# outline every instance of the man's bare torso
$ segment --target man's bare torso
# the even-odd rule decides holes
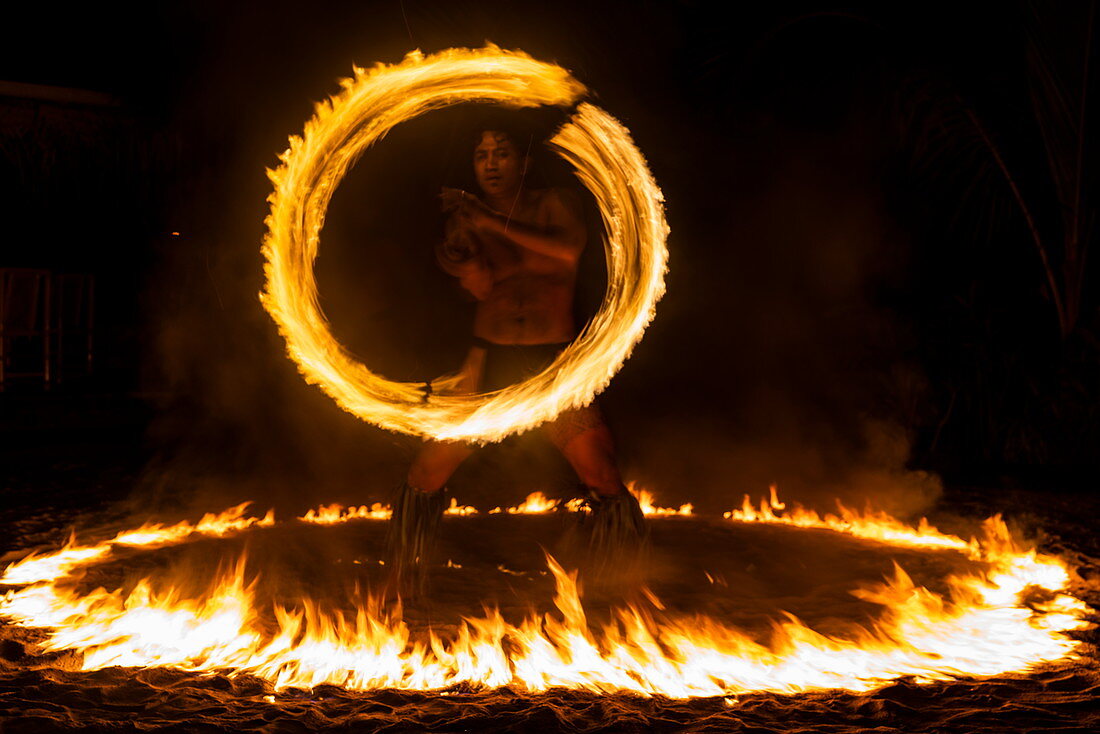
[[[468,235],[475,240],[483,265],[474,276],[462,278],[463,285],[479,299],[473,330],[474,336],[493,343],[526,345],[568,342],[574,338],[575,330],[572,310],[577,264],[575,258],[556,257],[518,245],[504,233],[480,231]],[[512,212],[507,212],[509,225],[527,226],[549,231],[566,231],[583,241],[584,229],[576,205],[562,192],[552,189],[522,191]]]

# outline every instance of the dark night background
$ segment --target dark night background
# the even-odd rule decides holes
[[[31,515],[53,491],[89,502],[131,494],[141,503],[218,508],[241,498],[300,509],[320,502],[382,500],[400,478],[416,441],[382,432],[347,415],[298,376],[259,300],[267,167],[351,66],[400,61],[405,52],[494,43],[561,63],[594,92],[596,102],[628,125],[666,195],[671,257],[667,293],[643,342],[601,400],[619,441],[624,471],[670,502],[692,501],[713,512],[777,482],[784,494],[809,500],[866,498],[903,513],[922,511],[947,487],[1028,488],[1070,497],[1094,493],[1100,423],[1100,325],[1093,262],[1074,260],[1057,180],[1073,191],[1075,163],[1095,160],[1042,101],[1055,83],[1079,98],[1090,4],[774,3],[750,7],[684,2],[428,3],[158,3],[138,12],[88,6],[71,12],[6,9],[7,40],[0,49],[1,265],[96,275],[95,368],[90,378],[73,374],[46,394],[34,380],[12,381],[0,399],[9,508]],[[463,353],[468,308],[429,253],[442,224],[433,210],[436,189],[466,177],[465,114],[460,110],[408,123],[366,156],[333,199],[318,268],[323,302],[339,337],[370,364],[397,378],[422,379],[446,371]],[[570,481],[558,459],[534,438],[482,453],[453,482],[464,501],[498,504]],[[1063,306],[1062,321],[1034,239],[993,150],[1004,163],[1034,219]],[[1084,224],[1076,251],[1086,251],[1096,220],[1092,169],[1086,166],[1076,210]],[[581,291],[598,294],[598,247],[591,247]],[[42,86],[64,88],[57,99],[42,99]],[[554,182],[564,175],[547,161],[542,173]],[[1036,65],[1035,48],[1048,60],[1049,77]]]

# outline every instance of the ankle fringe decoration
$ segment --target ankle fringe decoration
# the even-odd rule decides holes
[[[388,547],[389,564],[396,580],[414,594],[423,591],[426,567],[430,562],[438,531],[440,521],[445,507],[444,490],[425,492],[416,489],[405,482],[399,488],[393,504],[393,514],[389,524]]]
[[[614,496],[603,496],[590,493],[588,504],[592,511],[589,539],[590,562],[597,578],[638,578],[643,570],[645,553],[648,548],[648,528],[637,499],[625,488]]]

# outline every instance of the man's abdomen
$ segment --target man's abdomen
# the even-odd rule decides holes
[[[571,341],[574,335],[572,311],[573,290],[572,283],[556,276],[517,276],[495,283],[488,297],[479,303],[475,318],[474,336],[499,344],[545,344]]]

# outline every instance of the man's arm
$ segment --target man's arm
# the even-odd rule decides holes
[[[518,246],[544,255],[571,262],[576,262],[584,248],[586,240],[586,230],[580,210],[580,204],[566,192],[553,189],[546,192],[544,205],[548,208],[549,225],[541,226],[518,222],[479,203],[471,206],[470,217],[478,228],[494,232],[510,240]]]
[[[480,245],[468,229],[457,224],[452,216],[447,225],[445,239],[436,246],[436,258],[441,268],[449,274],[459,279],[459,284],[477,300],[483,300],[488,296],[492,286],[491,274],[482,254]]]

